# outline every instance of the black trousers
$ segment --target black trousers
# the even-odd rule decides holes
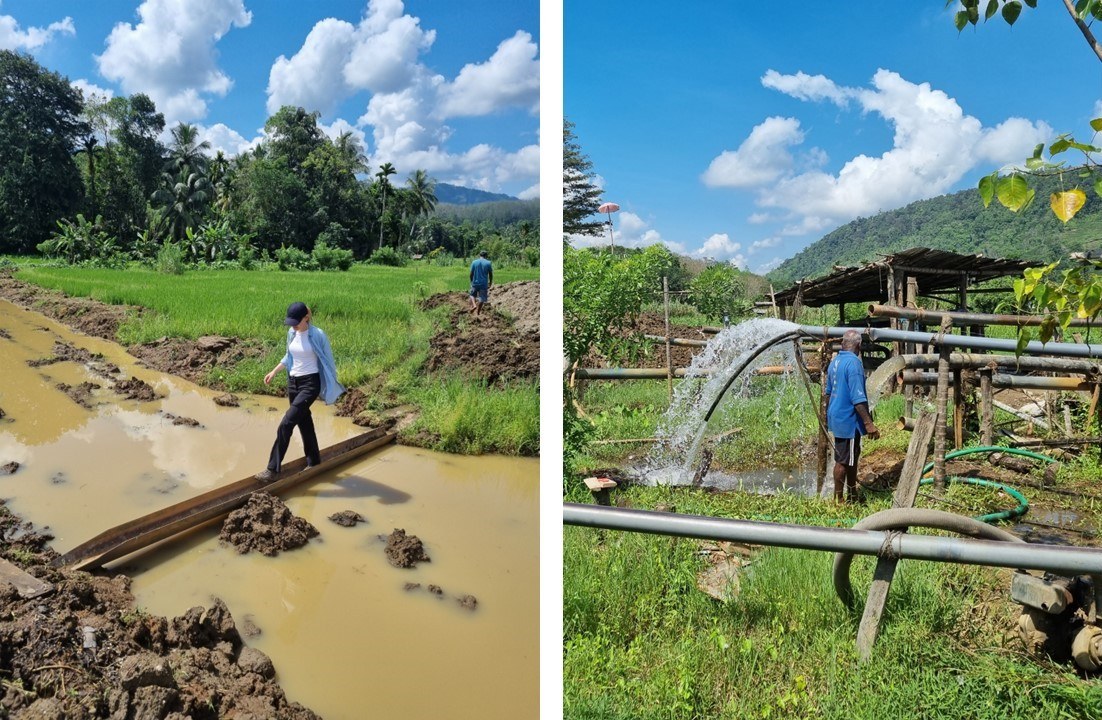
[[[310,405],[317,399],[320,393],[320,374],[314,374],[297,377],[289,376],[287,390],[290,406],[278,426],[276,439],[273,445],[267,469],[273,472],[279,472],[283,458],[287,452],[294,429],[297,425],[301,434],[306,458],[310,464],[320,464],[320,451],[310,409]]]

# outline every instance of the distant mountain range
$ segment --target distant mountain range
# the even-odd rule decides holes
[[[1076,187],[1077,172],[1069,170],[1062,181],[1058,178],[1031,180],[1036,196],[1030,207],[1016,215],[994,201],[985,210],[977,189],[972,189],[915,202],[902,208],[855,220],[834,230],[766,275],[778,290],[796,281],[828,274],[835,265],[850,266],[877,259],[881,256],[916,246],[997,257],[1035,261],[1041,264],[1064,258],[1071,252],[1099,249],[1102,245],[1102,201],[1089,186],[1084,186],[1088,199],[1080,213],[1065,226],[1051,212],[1049,198],[1053,190]]]
[[[439,203],[447,204],[468,205],[490,202],[513,200],[518,200],[514,197],[506,194],[489,192],[438,182],[435,185],[435,194]]]

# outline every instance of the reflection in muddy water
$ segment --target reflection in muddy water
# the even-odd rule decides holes
[[[538,715],[538,461],[493,457],[465,458],[391,446],[347,465],[284,496],[290,509],[322,532],[304,548],[272,557],[239,554],[218,544],[216,527],[118,563],[134,579],[133,590],[143,609],[172,617],[218,596],[226,601],[244,634],[248,618],[261,632],[244,640],[271,655],[288,696],[330,719],[374,716],[516,718]],[[62,553],[110,527],[262,469],[284,404],[276,398],[242,397],[239,409],[216,406],[214,393],[140,367],[119,346],[70,332],[48,319],[0,301],[0,410],[0,463],[21,463],[14,475],[0,475],[0,493],[15,511],[55,534],[54,548]],[[387,564],[380,538],[397,527],[421,538],[432,561],[402,571]],[[363,431],[316,404],[315,421],[323,447]],[[58,362],[32,367],[26,363],[52,356],[57,340],[103,355],[102,360]],[[133,376],[151,384],[161,398],[147,402],[128,401],[113,391],[114,383]],[[59,383],[74,387],[86,382],[100,386],[88,391],[89,410],[58,389]],[[358,511],[367,521],[348,528],[335,525],[327,516],[346,510]],[[195,419],[202,427],[177,426],[168,415]],[[470,594],[478,600],[476,610],[461,607],[459,599]],[[301,444],[295,439],[288,458],[301,457]]]

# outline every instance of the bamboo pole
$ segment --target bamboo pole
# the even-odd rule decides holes
[[[819,426],[817,452],[816,498],[821,496],[823,487],[826,477],[828,461],[829,441],[826,430],[827,424],[827,397],[820,391],[818,415]],[[824,341],[820,347],[819,362],[824,374],[829,367],[830,355],[830,342]],[[825,379],[821,377],[820,382],[825,385]]]
[[[963,447],[964,437],[963,427],[964,423],[964,396],[962,384],[961,370],[953,370],[953,391],[954,413],[953,429],[954,435],[954,449],[958,450]]]
[[[672,405],[673,393],[673,380],[674,372],[670,342],[669,298],[668,278],[663,275],[664,316],[666,341],[665,346],[667,369],[668,398]]]

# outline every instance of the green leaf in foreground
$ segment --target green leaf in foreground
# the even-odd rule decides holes
[[[1028,206],[1033,199],[1035,192],[1021,175],[1014,173],[999,180],[996,185],[996,195],[1001,203],[1014,213]]]
[[[989,206],[991,202],[994,198],[997,173],[982,177],[978,184],[978,189],[985,208]]]

